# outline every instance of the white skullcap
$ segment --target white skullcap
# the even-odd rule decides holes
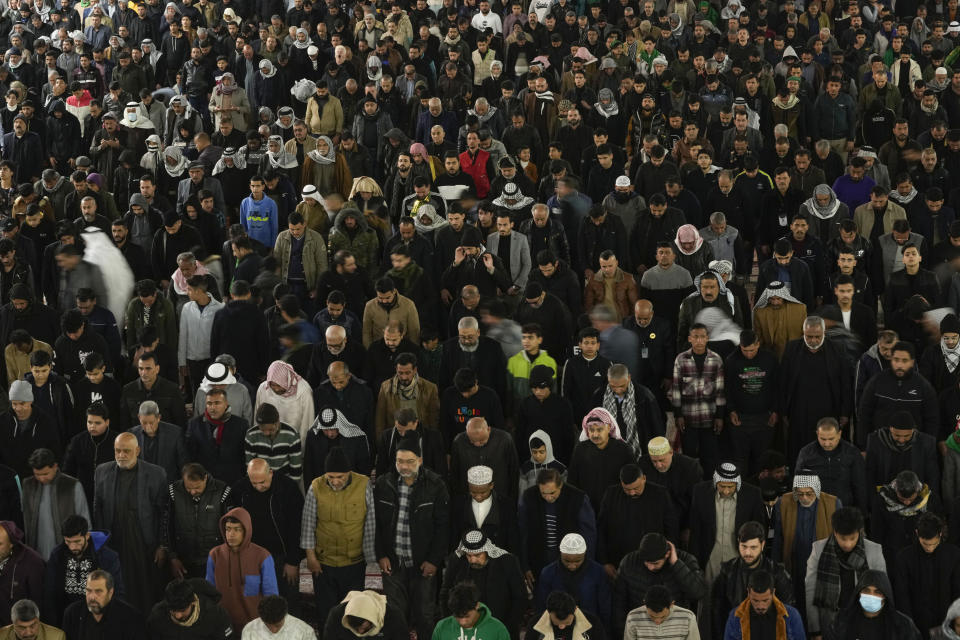
[[[481,465],[470,467],[467,472],[467,482],[472,485],[485,485],[493,482],[493,470],[489,467]]]
[[[560,543],[559,548],[560,553],[571,554],[585,554],[587,551],[587,545],[585,539],[580,534],[574,533],[569,533],[563,537]]]
[[[648,452],[650,456],[659,456],[671,453],[672,448],[668,439],[662,436],[658,436],[650,440],[648,444]]]
[[[616,178],[615,185],[617,187],[630,187],[630,180],[627,176],[623,175]]]

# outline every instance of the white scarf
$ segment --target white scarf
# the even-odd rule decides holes
[[[318,148],[313,150],[308,153],[308,157],[316,163],[322,165],[326,165],[333,164],[336,159],[335,155],[336,153],[335,149],[329,137],[325,136],[320,136],[317,142],[325,141],[328,147],[328,151],[326,155],[321,154]]]
[[[957,369],[958,364],[960,364],[960,343],[952,349],[948,349],[945,345],[944,338],[941,338],[940,345],[942,354],[944,358],[946,366],[949,372],[952,373]]]

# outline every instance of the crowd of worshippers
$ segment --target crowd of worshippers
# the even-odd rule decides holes
[[[0,0],[0,350],[0,640],[648,640],[960,640],[960,183],[960,47],[958,0],[361,0]]]

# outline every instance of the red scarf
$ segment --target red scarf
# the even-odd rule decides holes
[[[217,420],[212,418],[209,413],[205,409],[204,417],[208,422],[216,427],[215,435],[215,439],[218,446],[222,444],[222,440],[225,423],[225,419]],[[224,414],[224,418],[227,418],[227,414]]]

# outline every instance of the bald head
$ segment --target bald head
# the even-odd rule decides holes
[[[644,327],[648,325],[652,319],[653,315],[653,305],[649,300],[641,299],[635,303],[634,310],[634,317],[638,325]]]
[[[271,489],[272,483],[273,472],[266,460],[258,458],[254,458],[247,464],[247,475],[254,489],[260,492],[265,492]]]
[[[131,469],[135,467],[137,463],[137,459],[140,451],[137,439],[132,433],[124,432],[117,436],[114,443],[115,459],[117,466],[122,469]]]
[[[472,445],[479,447],[484,446],[489,440],[491,429],[484,417],[474,417],[467,422],[465,430],[467,437]]]
[[[325,337],[328,342],[332,341],[330,340],[337,341],[342,340],[346,338],[346,332],[343,326],[337,325],[331,325],[326,329],[325,333]]]

